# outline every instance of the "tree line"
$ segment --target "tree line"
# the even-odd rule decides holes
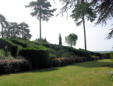
[[[88,21],[92,22],[96,19],[97,19],[96,24],[101,24],[101,23],[105,24],[109,18],[113,18],[113,1],[111,0],[60,0],[61,3],[62,1],[64,5],[61,10],[63,14],[65,12],[66,12],[70,9],[72,9],[72,14],[70,15],[74,20],[78,26],[82,24],[83,25],[84,33],[84,45],[86,51],[87,49],[87,43],[86,28],[86,24],[84,23],[88,22],[85,20],[90,20]],[[27,24],[23,22],[19,24],[15,22],[7,22],[6,18],[2,15],[0,15],[0,23],[2,28],[1,33],[0,32],[2,38],[15,38],[30,39],[31,37],[31,36],[30,32],[28,28],[29,28],[28,24]],[[54,16],[54,12],[56,11],[56,8],[52,9],[51,7],[52,7],[51,3],[47,0],[35,0],[37,1],[32,1],[26,6],[24,7],[28,8],[28,7],[32,9],[31,15],[34,17],[35,16],[39,21],[39,39],[42,40],[42,27],[41,29],[42,23],[40,22],[44,21],[48,21],[50,18],[50,17]],[[76,44],[76,42],[72,42],[72,40],[74,41],[78,39],[78,38],[75,33],[74,35],[76,36],[71,36],[74,34],[70,34],[69,36],[65,38],[66,42],[72,46],[72,45]],[[108,38],[111,38],[113,34],[113,29],[112,29],[108,36]],[[62,39],[60,34],[59,37],[59,45],[62,45]],[[71,39],[74,37],[75,37],[75,39]],[[97,15],[98,13],[98,17]]]
[[[28,24],[27,24],[24,22],[23,22],[19,24],[16,22],[8,22],[5,17],[1,14],[0,15],[0,24],[2,29],[1,30],[0,34],[2,38],[8,38],[6,39],[16,38],[20,38],[25,40],[29,40],[31,37],[31,36]]]

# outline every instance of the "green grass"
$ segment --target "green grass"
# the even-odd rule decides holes
[[[62,67],[55,68],[42,70],[38,71],[27,72],[23,73],[14,74],[4,75],[0,76],[0,86],[113,86],[113,81],[111,81],[109,75],[108,77],[108,72],[111,71],[113,71],[113,67],[109,67],[105,65],[113,64],[113,61],[108,59],[106,60],[107,59],[103,60],[102,60],[90,62],[80,63],[73,65]]]

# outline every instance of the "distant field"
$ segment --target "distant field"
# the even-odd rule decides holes
[[[0,86],[113,86],[113,81],[111,81],[109,75],[108,77],[108,72],[111,71],[113,71],[113,67],[108,67],[105,65],[113,64],[113,62],[112,60],[104,59],[106,60],[102,60],[90,62],[80,63],[73,65],[62,67],[55,68],[51,69],[48,69],[37,71],[28,72],[15,74],[4,75],[0,76]]]

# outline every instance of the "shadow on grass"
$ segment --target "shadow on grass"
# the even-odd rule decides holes
[[[43,69],[38,69],[26,71],[18,72],[13,73],[15,72],[11,73],[8,73],[0,74],[0,76],[2,76],[14,74],[29,73],[34,72],[34,73],[37,72],[46,72],[55,71],[59,69],[57,68],[47,68]]]
[[[46,72],[55,71],[59,69],[56,67],[52,67],[54,68],[48,68],[42,69],[38,69],[30,71],[31,72]]]

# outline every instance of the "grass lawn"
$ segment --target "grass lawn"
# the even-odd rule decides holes
[[[90,62],[80,63],[73,65],[62,67],[55,68],[42,70],[38,71],[27,72],[23,73],[14,74],[4,75],[0,76],[0,86],[113,86],[113,81],[111,81],[109,75],[108,77],[108,72],[111,71],[113,71],[113,67],[108,67],[105,65],[113,64],[113,61],[108,59],[106,60],[102,60]]]

